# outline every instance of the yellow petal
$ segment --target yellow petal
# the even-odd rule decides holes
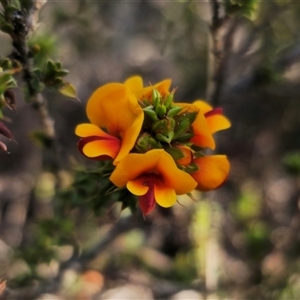
[[[87,115],[91,123],[98,125],[100,127],[107,127],[109,116],[112,113],[110,107],[111,105],[115,105],[115,113],[116,111],[117,103],[116,99],[127,99],[128,90],[123,84],[115,83],[111,83],[103,86],[97,89],[88,100],[86,109]],[[107,109],[106,104],[111,104]]]
[[[149,189],[149,186],[145,185],[145,180],[146,180],[145,176],[141,176],[136,179],[128,182],[126,186],[129,191],[133,194],[137,196],[145,195]]]
[[[231,126],[231,124],[229,120],[224,116],[220,114],[215,114],[207,117],[206,120],[208,124],[210,130],[212,134],[218,131],[230,128]]]
[[[190,148],[186,146],[177,146],[181,151],[183,153],[184,157],[176,161],[177,163],[183,166],[187,166],[191,163],[193,158],[193,154]]]
[[[176,194],[180,195],[185,194],[191,191],[195,188],[197,184],[191,176],[187,173],[179,169],[176,165],[173,159],[167,152],[162,152],[157,162],[156,169],[161,176],[160,177],[163,181],[166,186],[175,190]]]
[[[139,105],[137,100],[124,84],[112,83],[110,84],[106,84],[95,91],[87,103],[87,113],[88,117],[92,123],[107,129],[108,133],[122,140],[122,144],[119,152],[115,160],[114,164],[116,164],[125,156],[130,152],[134,145],[138,135],[140,132],[144,118],[143,111]]]
[[[128,154],[132,149],[133,148],[141,129],[143,123],[144,117],[143,111],[141,109],[141,115],[140,113],[137,117],[133,114],[128,113],[123,115],[119,125],[122,130],[120,131],[120,135],[122,140],[122,144],[119,152],[114,162],[114,164],[116,164]]]
[[[176,194],[184,194],[193,190],[198,185],[190,175],[179,169],[177,167],[172,157],[162,149],[155,149],[143,154],[130,153],[121,160],[110,177],[110,179],[116,186],[121,187],[125,186],[128,181],[132,181],[145,174],[152,173],[159,177],[164,183],[168,187],[175,190]]]
[[[202,100],[195,100],[197,101],[193,102],[193,106],[194,105],[201,110],[202,113],[204,114],[212,110],[214,108],[211,106],[206,102]]]
[[[213,138],[208,124],[205,117],[204,116],[200,110],[197,115],[196,119],[192,125],[194,132],[195,135],[191,140],[194,144],[200,147],[207,148],[207,147],[213,150],[215,149],[215,142]]]
[[[226,156],[224,155],[212,155],[214,156],[199,157],[193,161],[199,166],[199,170],[191,175],[198,183],[197,189],[204,191],[208,191],[216,188],[222,184],[226,179],[229,173],[230,165]]]
[[[143,81],[141,77],[139,76],[133,76],[129,78],[124,82],[124,85],[132,92],[134,92],[142,89],[143,87]]]
[[[82,152],[88,157],[92,158],[105,155],[109,156],[113,159],[116,157],[119,151],[120,147],[120,142],[118,139],[114,138],[112,139],[96,140],[88,143],[83,147]]]
[[[164,151],[163,149],[156,149],[143,154],[131,153],[126,156],[119,162],[114,171],[110,177],[110,179],[116,186],[121,187],[125,186],[128,182],[136,179],[142,175],[150,172],[156,170],[156,165],[160,157]]]
[[[76,127],[75,132],[76,135],[80,137],[97,136],[106,137],[110,137],[110,136],[96,125],[88,123],[83,123],[85,124],[80,124]]]
[[[162,180],[156,179],[154,185],[154,193],[155,199],[158,204],[163,207],[169,207],[173,206],[176,202],[176,195],[175,190],[166,186]]]
[[[155,89],[163,96],[168,95],[171,84],[172,81],[170,79],[166,79],[166,80],[160,82],[152,86],[153,85],[144,88],[140,90],[136,90],[134,93],[134,94],[139,100],[146,99],[150,100],[152,99],[152,95],[153,89]]]
[[[215,149],[215,142],[214,140],[208,124],[204,115],[200,108],[193,104],[187,103],[176,103],[176,106],[180,106],[184,109],[179,113],[181,114],[185,112],[198,112],[196,119],[192,125],[194,132],[195,135],[191,140],[194,144],[200,147],[207,148],[209,148],[213,150]]]

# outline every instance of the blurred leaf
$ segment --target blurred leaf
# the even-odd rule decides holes
[[[63,87],[59,89],[59,91],[62,95],[72,98],[77,99],[79,101],[78,97],[77,96],[77,92],[75,86],[73,84],[65,82]]]
[[[290,153],[285,155],[283,159],[283,163],[288,173],[292,174],[290,175],[299,176],[300,174],[300,152],[293,152],[295,153]]]
[[[253,218],[259,216],[259,215],[261,211],[261,201],[259,197],[255,192],[255,191],[252,192],[249,190],[245,191],[244,191],[238,200],[237,203],[232,203],[231,209],[233,213],[236,217],[237,219],[245,221]]]

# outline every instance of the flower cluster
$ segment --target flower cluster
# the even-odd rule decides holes
[[[88,101],[86,110],[90,123],[81,124],[76,127],[76,134],[80,137],[78,148],[83,155],[91,159],[100,160],[113,160],[114,169],[110,175],[111,182],[118,188],[127,188],[130,192],[138,197],[138,203],[144,215],[150,213],[154,208],[156,203],[163,207],[171,207],[176,201],[176,195],[188,194],[193,190],[208,191],[216,188],[222,184],[228,176],[230,165],[225,155],[205,155],[204,150],[208,148],[215,150],[214,133],[230,127],[230,122],[222,113],[222,109],[218,108],[214,109],[204,101],[198,100],[191,104],[185,103],[174,103],[173,99],[175,91],[170,91],[171,80],[165,80],[157,84],[144,87],[142,79],[137,75],[126,80],[124,84],[116,83],[109,83],[97,89],[92,95]]]

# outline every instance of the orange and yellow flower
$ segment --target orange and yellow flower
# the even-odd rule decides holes
[[[227,178],[230,170],[230,165],[226,155],[212,155],[210,156],[205,156],[196,158],[192,161],[198,166],[199,170],[190,174],[194,178],[198,185],[197,185],[196,189],[202,191],[209,191],[217,188],[222,185]]]
[[[198,170],[194,172],[190,172],[190,175],[198,182],[197,189],[201,191],[207,191],[215,189],[221,185],[227,179],[230,168],[230,165],[226,156],[222,155],[201,156],[199,157],[193,158],[193,150],[185,146],[177,146],[183,153],[184,157],[178,160],[177,163],[182,166],[187,166],[193,163],[198,167]],[[194,136],[190,142],[199,147],[206,148],[215,149],[215,142],[213,135],[215,132],[229,128],[231,125],[230,121],[222,114],[222,109],[218,108],[214,109],[207,103],[201,100],[198,100],[191,104],[183,103],[179,103],[180,106],[184,108],[184,112],[189,111],[189,112],[198,111],[196,119],[192,125]]]
[[[141,130],[144,118],[143,110],[140,107],[136,98],[124,84],[114,83],[110,83],[98,88],[92,95],[88,101],[86,110],[90,123],[81,124],[77,126],[75,132],[81,139],[78,145],[81,152],[89,158],[96,159],[105,159],[110,158],[114,160],[115,165],[128,154],[132,149]],[[105,128],[107,133],[101,129]]]
[[[220,108],[213,109],[209,104],[201,100],[197,100],[191,104],[187,103],[177,103],[175,104],[183,108],[182,113],[187,112],[198,112],[197,116],[195,120],[192,125],[194,136],[190,141],[197,146],[204,148],[209,148],[214,150],[216,146],[213,136],[215,132],[229,128],[231,125],[230,121],[222,114],[222,109]]]
[[[111,173],[110,180],[118,187],[122,187],[126,186],[131,193],[137,196],[139,205],[144,215],[150,213],[154,208],[156,203],[163,207],[169,207],[175,204],[177,195],[185,194],[191,192],[197,185],[196,181],[187,173],[178,169],[173,159],[168,153],[161,149],[155,149],[142,154],[131,153],[121,160],[112,174]]]
[[[90,122],[78,125],[75,132],[81,138],[78,144],[79,149],[86,157],[97,160],[108,159],[114,160],[114,168],[110,176],[111,182],[119,188],[127,188],[130,192],[138,197],[138,203],[145,216],[154,209],[156,203],[163,207],[171,207],[176,201],[176,196],[189,193],[195,188],[202,191],[207,191],[217,188],[225,181],[228,176],[230,165],[225,155],[215,155],[205,156],[203,150],[207,148],[214,150],[216,146],[213,134],[218,131],[231,127],[230,121],[222,113],[222,109],[218,108],[214,109],[204,101],[198,100],[191,104],[173,102],[174,91],[170,92],[171,80],[167,79],[152,86],[144,87],[142,78],[137,75],[125,80],[124,84],[116,83],[107,84],[97,89],[88,100],[86,111]]]

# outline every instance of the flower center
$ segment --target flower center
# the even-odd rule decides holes
[[[150,213],[154,208],[156,203],[155,198],[154,192],[155,178],[156,177],[155,174],[150,173],[143,176],[144,178],[143,184],[144,186],[148,186],[149,188],[146,194],[141,196],[139,196],[138,201],[140,207],[144,215],[146,215]]]

